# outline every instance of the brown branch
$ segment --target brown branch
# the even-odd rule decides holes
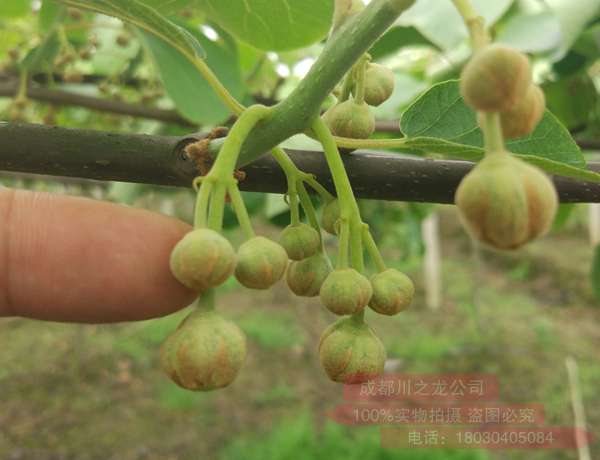
[[[189,121],[173,110],[167,110],[136,104],[81,95],[62,90],[45,88],[31,85],[27,89],[27,94],[30,99],[61,106],[75,106],[87,108],[92,110],[116,114],[156,120],[169,123],[173,123],[188,127],[196,127],[197,125]],[[18,81],[14,80],[0,81],[0,97],[14,97],[18,90]]]
[[[201,135],[178,137],[135,135],[27,124],[0,123],[0,170],[101,180],[110,180],[189,187],[198,172],[195,163],[185,153],[186,146],[201,139]],[[384,200],[441,203],[452,203],[455,191],[463,177],[472,169],[473,163],[462,161],[447,161],[423,159],[393,153],[356,152],[344,155],[343,159],[355,193],[359,198]],[[262,192],[285,193],[287,189],[286,177],[272,157],[267,155],[242,168],[246,176],[240,185],[243,190]],[[587,202],[600,202],[600,185],[556,176],[554,180],[562,202],[568,203]],[[299,168],[316,176],[318,181],[330,190],[334,190],[328,167],[321,151],[286,150]],[[590,162],[589,169],[600,171],[600,162]]]

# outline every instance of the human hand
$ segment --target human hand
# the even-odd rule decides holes
[[[169,255],[175,244],[192,228],[183,222],[144,210],[83,198],[7,189],[0,189],[0,316],[18,316],[57,321],[100,323],[139,320],[166,315],[190,304],[196,295],[176,281],[169,269]]]

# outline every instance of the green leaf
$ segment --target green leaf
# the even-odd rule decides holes
[[[572,129],[579,128],[587,124],[600,99],[593,80],[585,70],[576,74],[570,75],[558,80],[549,82],[543,85],[543,89],[546,96],[547,106],[560,120],[567,128]]]
[[[600,245],[596,245],[594,252],[594,257],[591,270],[590,275],[591,284],[594,295],[599,302],[600,300]]]
[[[141,35],[153,57],[166,91],[175,104],[178,111],[185,117],[191,121],[200,124],[214,124],[225,121],[230,112],[207,82],[198,72],[193,65],[168,43],[150,34],[142,32]],[[241,98],[244,92],[244,87],[241,77],[236,50],[230,41],[222,40],[212,42],[197,31],[192,31],[195,39],[201,43],[206,53],[206,62],[219,79],[234,97]]]
[[[600,23],[596,23],[583,32],[574,45],[572,50],[583,56],[592,62],[600,55]]]
[[[173,23],[149,6],[137,0],[57,0],[60,2],[67,5],[92,11],[116,17],[126,22],[128,22],[162,39],[178,50],[191,60],[204,55],[202,48],[198,42],[187,31]]]
[[[31,12],[31,0],[2,0],[0,3],[0,18],[13,18],[17,17],[24,16]]]
[[[280,51],[303,47],[316,42],[325,37],[331,25],[333,10],[333,0],[219,0],[198,0],[198,7],[223,28],[239,39],[259,49]]]
[[[484,157],[484,148],[466,145],[449,141],[443,139],[426,137],[407,138],[402,149],[411,152],[419,152],[423,154],[432,154],[441,155],[447,158],[472,161],[478,161]],[[574,166],[558,161],[535,155],[519,154],[518,157],[523,160],[542,169],[549,174],[566,177],[579,180],[600,183],[600,174],[584,168]]]
[[[459,145],[483,148],[483,134],[478,125],[475,112],[470,109],[464,102],[461,96],[458,81],[453,80],[435,85],[412,104],[402,116],[401,127],[404,134],[410,138],[416,137],[437,138],[449,141]],[[562,163],[578,168],[584,167],[586,163],[580,150],[568,131],[558,120],[554,115],[547,111],[542,120],[533,133],[526,137],[507,142],[507,149],[514,153],[544,158],[553,162]]]

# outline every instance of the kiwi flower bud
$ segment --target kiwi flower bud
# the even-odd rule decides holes
[[[368,105],[375,106],[379,106],[390,98],[394,90],[395,84],[395,77],[393,72],[385,66],[374,63],[369,63],[365,75],[365,101]]]
[[[324,121],[331,131],[334,136],[358,139],[366,139],[375,131],[375,118],[369,106],[365,103],[359,104],[352,100],[347,100],[331,107],[323,116]]]
[[[246,354],[246,339],[239,327],[232,322],[225,319],[213,311],[195,311],[185,319],[181,326],[172,334],[168,337],[161,347],[160,354],[161,365],[166,374],[178,385],[186,389],[196,391],[208,391],[224,387],[233,382],[243,364]]]
[[[373,292],[371,285],[368,279],[357,271],[351,268],[345,269],[337,269],[331,272],[323,284],[320,291],[320,299],[324,306],[333,313],[339,315],[351,315],[359,312],[363,310],[370,300]]]
[[[321,246],[321,238],[319,233],[312,227],[303,223],[290,225],[285,228],[281,234],[280,239],[280,243],[287,253],[290,259],[298,261],[309,257],[317,253]]]
[[[413,283],[410,278],[400,271],[393,269],[388,269],[371,277],[371,283],[373,290],[373,295],[369,303],[369,307],[376,312],[383,315],[392,316],[407,309],[413,298],[415,289]]]
[[[238,281],[246,287],[253,289],[268,289],[281,279],[287,266],[288,261],[288,257],[286,252],[282,246],[262,236],[258,236],[247,241],[240,246],[237,256],[237,262],[235,270],[235,275]]]
[[[177,244],[171,253],[170,266],[173,274],[182,284],[191,289],[198,292],[220,285],[233,273],[235,265],[235,252],[229,241],[215,231],[208,229],[196,229],[185,235]]]
[[[286,280],[289,288],[295,295],[303,297],[313,297],[318,296],[321,288],[325,280],[332,271],[332,266],[328,257],[323,252],[318,253],[304,260],[292,262],[289,266],[287,271]]]
[[[532,133],[543,117],[545,110],[545,96],[541,88],[536,85],[531,85],[525,97],[512,108],[507,111],[500,113],[500,117],[503,134],[506,139],[514,139],[526,136]]]
[[[525,98],[527,92],[532,82],[532,72],[528,57],[515,49],[503,45],[493,44],[476,53],[463,69],[460,83],[461,93],[466,103],[475,110],[487,112],[501,112],[509,110]]]
[[[319,355],[321,364],[327,375],[332,381],[347,384],[360,384],[383,374],[386,357],[385,349],[381,341],[370,326],[363,321],[352,318],[343,318],[328,327],[321,336],[319,346]]]
[[[471,235],[476,239],[494,248],[504,250],[517,249],[532,240],[545,234],[550,228],[555,216],[558,204],[557,193],[552,182],[545,173],[506,152],[497,152],[488,155],[463,179],[456,193],[455,200],[464,224]]]
[[[329,233],[333,235],[337,234],[336,224],[340,217],[340,208],[339,201],[336,199],[330,201],[323,207],[321,219],[321,225],[324,230]]]

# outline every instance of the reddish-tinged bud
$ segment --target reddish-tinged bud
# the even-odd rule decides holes
[[[552,181],[539,169],[528,164],[506,152],[499,152],[487,155],[464,179],[457,190],[455,200],[463,221],[469,232],[474,238],[495,248],[506,250],[519,248],[528,242],[546,233],[550,228],[557,210],[558,198]]]
[[[348,100],[337,104],[329,109],[322,117],[334,136],[358,139],[366,139],[374,132],[375,126],[375,118],[369,106],[365,103],[359,104],[352,100]]]
[[[385,315],[392,316],[407,309],[413,298],[415,289],[413,283],[410,278],[398,270],[392,269],[388,269],[371,277],[371,283],[373,290],[373,295],[369,303],[370,308],[380,314]]]
[[[322,228],[327,232],[333,235],[337,234],[336,224],[340,218],[340,208],[339,201],[335,199],[328,202],[324,207],[322,211],[321,224]]]
[[[288,257],[286,252],[282,246],[266,238],[259,236],[251,239],[242,244],[238,251],[235,271],[235,275],[238,281],[246,287],[253,289],[268,289],[281,279],[287,266],[288,261]]]
[[[503,134],[506,139],[514,139],[526,136],[532,133],[542,119],[546,107],[544,94],[540,87],[536,85],[531,85],[525,97],[510,110],[500,113],[500,117]]]
[[[196,229],[184,236],[182,240],[178,242],[171,254],[170,265],[173,275],[183,284],[187,287],[198,292],[220,285],[233,273],[235,265],[235,252],[229,241],[215,231],[207,229]]]
[[[375,378],[383,373],[386,357],[385,349],[381,341],[370,326],[362,321],[354,318],[344,318],[329,326],[322,334],[319,345],[319,356],[323,368],[332,381],[347,384],[359,384]]]
[[[283,230],[280,237],[280,243],[287,253],[291,260],[302,260],[312,256],[318,252],[321,246],[321,241],[319,233],[312,227],[303,223],[294,225],[290,225]]]
[[[246,353],[246,341],[243,332],[233,323],[223,318],[214,311],[205,312],[197,311],[186,318],[181,326],[172,334],[168,337],[161,347],[161,364],[166,374],[178,385],[184,388],[195,391],[208,391],[224,387],[233,382],[243,363]]]
[[[475,110],[487,112],[502,112],[510,109],[520,102],[525,96],[532,82],[532,72],[528,57],[515,49],[502,45],[490,45],[475,54],[463,70],[461,78],[461,92],[466,103]]]
[[[379,64],[369,63],[365,75],[365,101],[368,105],[375,106],[379,106],[390,98],[393,93],[395,85],[395,77],[393,72],[386,67]]]
[[[324,306],[333,313],[340,315],[351,315],[362,311],[368,303],[373,293],[371,285],[367,278],[354,269],[349,268],[347,269],[338,269],[331,272],[323,284],[320,291],[320,299]]]
[[[323,283],[332,270],[332,266],[328,257],[320,251],[318,253],[304,260],[292,262],[288,268],[286,279],[289,288],[295,295],[305,297],[313,297],[318,296]]]

